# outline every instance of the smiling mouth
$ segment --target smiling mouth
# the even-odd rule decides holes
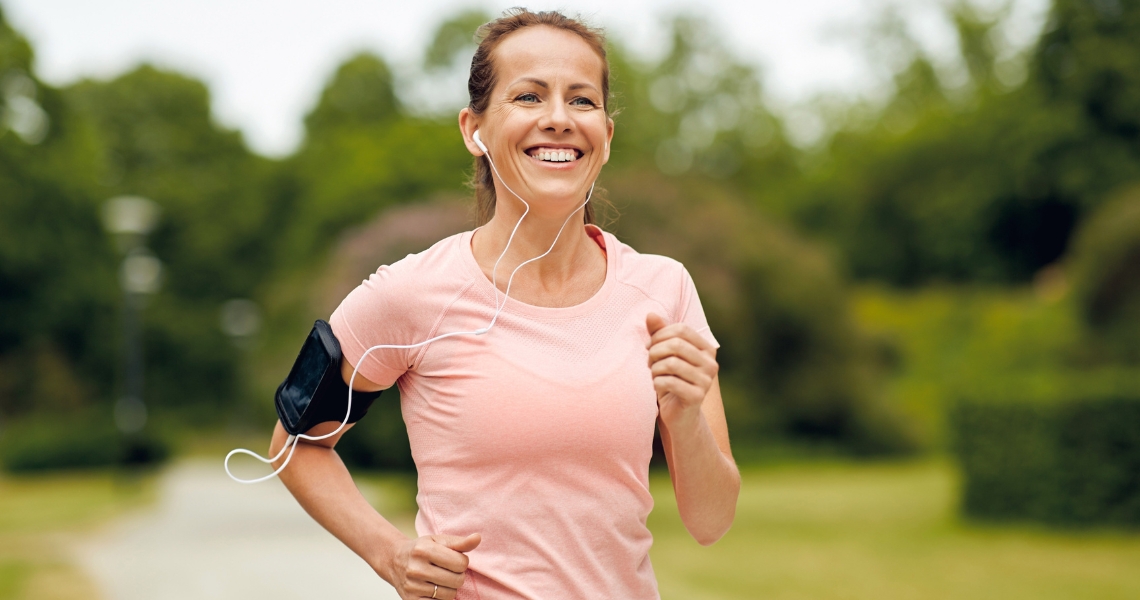
[[[576,161],[582,157],[584,153],[573,148],[557,148],[537,147],[526,150],[526,154],[535,159],[545,162],[572,162]]]

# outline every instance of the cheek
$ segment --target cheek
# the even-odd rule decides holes
[[[482,139],[486,142],[488,138],[494,137],[497,143],[508,145],[513,144],[512,138],[523,135],[532,124],[527,120],[528,116],[515,105],[507,103],[494,105],[486,111],[482,127],[484,131]]]
[[[579,125],[580,129],[591,142],[596,146],[600,148],[604,147],[607,142],[609,135],[609,131],[605,120],[599,123],[597,118],[590,117],[579,120]]]

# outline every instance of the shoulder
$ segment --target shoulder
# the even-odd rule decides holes
[[[686,269],[679,261],[666,256],[639,252],[627,244],[618,240],[613,234],[606,232],[607,250],[611,244],[615,253],[616,278],[622,284],[636,288],[650,296],[667,295],[674,295],[680,290],[688,276]]]
[[[615,273],[618,284],[635,290],[644,297],[658,305],[663,312],[676,320],[680,320],[686,312],[695,291],[690,275],[682,263],[672,258],[660,255],[641,253],[607,233],[607,243],[613,245],[615,254]]]
[[[400,260],[380,267],[344,298],[336,312],[349,321],[367,321],[379,315],[400,315],[403,320],[410,322],[426,319],[431,320],[474,280],[471,269],[467,264],[463,246],[470,238],[470,232],[464,232],[441,240],[426,250],[406,256]]]
[[[607,233],[607,242],[612,243],[616,257],[616,275],[619,283],[635,290],[660,307],[665,317],[675,322],[682,322],[690,326],[717,348],[719,344],[711,332],[692,277],[681,262],[665,256],[640,253]]]

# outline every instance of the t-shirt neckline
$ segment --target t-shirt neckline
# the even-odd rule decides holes
[[[586,232],[602,249],[606,256],[606,276],[602,286],[591,297],[579,304],[567,307],[544,307],[528,304],[508,297],[503,310],[507,312],[540,318],[566,318],[578,316],[589,312],[604,302],[608,297],[616,280],[617,257],[617,247],[616,238],[592,224],[585,224]],[[476,280],[475,285],[489,297],[495,297],[495,289],[490,279],[485,275],[475,259],[471,246],[471,242],[475,229],[464,233],[460,241],[464,261]],[[499,298],[502,299],[502,292],[499,290]],[[503,275],[509,277],[509,271]]]

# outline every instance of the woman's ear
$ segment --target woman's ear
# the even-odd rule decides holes
[[[470,107],[465,107],[458,113],[458,124],[466,146],[469,152],[474,156],[483,156],[485,153],[474,140],[474,135],[478,128],[478,121],[475,114],[471,112]],[[486,140],[482,141],[486,144]]]
[[[610,146],[613,137],[615,124],[612,118],[607,117],[607,131],[604,149],[603,160],[603,165],[608,162],[610,155]]]

